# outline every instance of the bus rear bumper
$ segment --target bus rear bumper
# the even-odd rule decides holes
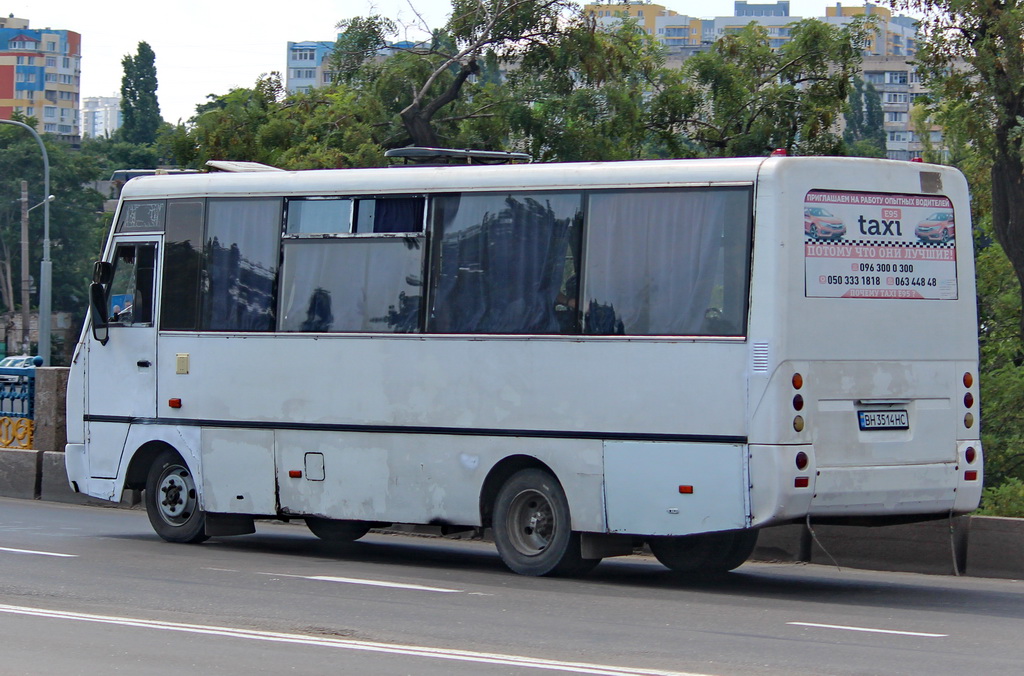
[[[858,517],[961,514],[975,510],[980,502],[983,478],[983,463],[980,443],[976,440],[958,442],[957,462],[873,466],[831,467],[816,466],[813,445],[749,445],[751,525],[759,527],[816,517]],[[796,457],[802,452],[808,463],[801,470]],[[972,456],[966,452],[968,448],[974,448]]]
[[[970,512],[978,506],[982,488],[982,472],[965,466],[962,462],[896,466],[819,468],[814,485],[814,495],[808,512],[812,517],[833,516],[874,516],[944,514]]]

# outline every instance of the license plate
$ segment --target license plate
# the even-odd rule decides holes
[[[888,411],[858,411],[858,416],[859,428],[862,430],[878,430],[909,429],[909,416],[907,410],[890,410]]]

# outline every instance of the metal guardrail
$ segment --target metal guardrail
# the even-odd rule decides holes
[[[35,380],[35,366],[24,368],[0,368],[0,448],[32,449],[34,426]]]

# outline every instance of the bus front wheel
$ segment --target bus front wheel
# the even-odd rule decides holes
[[[156,457],[147,477],[145,499],[149,519],[156,533],[165,541],[179,543],[198,543],[207,539],[205,532],[205,514],[199,505],[197,489],[193,475],[179,454],[167,448]]]
[[[501,559],[510,570],[520,574],[533,576],[556,575],[581,575],[598,564],[601,559],[584,559],[581,555],[580,533],[572,531],[568,501],[558,481],[548,471],[533,468],[522,470],[512,475],[500,489],[495,502],[493,516],[493,527],[495,543]]]
[[[318,517],[306,517],[305,521],[308,528],[317,537],[328,542],[341,543],[352,542],[358,540],[369,532],[370,526],[364,522],[356,521],[336,520]]]
[[[703,574],[721,574],[737,568],[748,559],[756,544],[758,533],[757,529],[742,530],[674,537],[663,537],[651,538],[648,543],[653,554],[661,563],[675,572]]]

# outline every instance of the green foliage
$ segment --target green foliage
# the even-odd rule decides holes
[[[102,225],[97,216],[102,207],[103,196],[85,185],[102,177],[102,171],[95,157],[71,150],[67,145],[43,136],[50,164],[50,192],[57,197],[50,205],[51,259],[53,263],[53,310],[79,312],[84,305],[93,261],[99,256],[103,233]],[[27,131],[4,125],[0,127],[0,276],[20,269],[20,181],[28,181],[31,206],[43,200],[43,168],[39,147]],[[34,277],[38,275],[38,265],[42,255],[43,223],[44,208],[40,207],[29,212],[30,268]],[[13,282],[14,299],[4,299],[4,312],[13,311],[20,296],[17,292],[18,275],[15,271]]]
[[[397,32],[397,27],[392,20],[376,15],[366,17],[358,17],[341,22],[336,27],[341,31],[330,59],[331,68],[343,82],[348,82],[357,76],[362,66],[387,44],[387,37]]]
[[[980,153],[991,159],[991,201],[992,231],[1010,260],[1017,278],[1024,281],[1024,212],[1019,208],[1024,199],[1024,49],[1024,7],[1016,0],[893,0],[897,7],[914,9],[925,13],[920,25],[921,39],[915,60],[924,82],[939,101],[959,102],[969,113],[960,116],[959,129]],[[1023,313],[1018,319],[1020,330],[1024,333]]]
[[[150,144],[155,143],[158,130],[162,124],[156,92],[158,86],[155,63],[155,55],[148,43],[139,42],[136,56],[127,55],[123,57],[122,64],[124,71],[121,88],[121,107],[123,118],[123,126],[117,131],[120,137],[129,143]]]
[[[864,82],[861,77],[855,76],[852,81],[853,87],[850,92],[845,113],[846,123],[843,138],[848,145],[848,153],[854,156],[886,158],[886,133],[884,129],[884,117],[880,95],[873,84]]]
[[[773,50],[765,27],[752,23],[737,33],[721,38],[710,51],[699,54],[686,61],[675,82],[651,101],[660,118],[663,133],[674,131],[680,135],[679,146],[686,144],[705,156],[758,156],[780,147],[794,154],[840,154],[843,142],[835,130],[848,98],[851,80],[860,66],[859,44],[863,41],[871,24],[857,20],[843,28],[808,19],[791,26],[791,39],[780,48]]]
[[[1024,518],[1024,482],[1014,478],[1006,481],[998,485],[985,488],[983,492],[982,507],[977,513],[982,515]]]
[[[665,88],[671,72],[664,68],[664,53],[634,21],[625,21],[610,29],[602,29],[584,18],[566,29],[557,39],[536,46],[523,56],[519,69],[509,74],[509,89],[515,92],[514,98],[505,107],[517,148],[528,152],[541,161],[569,161],[635,159],[647,156],[656,136],[651,131],[654,107],[646,102],[658,86]]]
[[[162,154],[156,145],[132,143],[111,138],[86,138],[82,140],[81,149],[82,153],[93,157],[106,177],[116,169],[140,168],[157,168],[161,163]]]

